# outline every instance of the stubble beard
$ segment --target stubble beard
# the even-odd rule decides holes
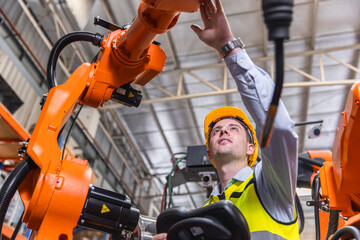
[[[218,150],[215,155],[215,156],[218,161],[216,162],[221,162],[223,164],[228,163],[233,161],[238,157],[235,154],[233,149],[229,148],[224,148],[226,149],[218,149]]]

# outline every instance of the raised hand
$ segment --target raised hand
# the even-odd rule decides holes
[[[194,24],[190,26],[197,35],[198,35],[199,39],[209,46],[217,50],[218,50],[228,42],[235,39],[232,33],[221,3],[220,0],[215,0],[215,6],[211,0],[205,0],[205,2],[201,4],[200,8],[201,16],[204,26],[203,30],[200,26]]]

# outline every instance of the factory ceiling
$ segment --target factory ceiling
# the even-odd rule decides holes
[[[123,145],[129,145],[145,170],[132,170],[132,174],[141,179],[141,172],[157,179],[158,183],[165,184],[165,178],[172,168],[171,158],[184,155],[188,146],[205,144],[203,133],[203,121],[207,113],[215,108],[226,105],[236,106],[245,109],[231,76],[226,69],[224,62],[215,51],[201,42],[190,28],[191,23],[202,25],[199,12],[193,13],[182,13],[176,25],[167,33],[160,35],[157,39],[167,56],[164,71],[144,87],[136,87],[144,96],[139,108],[127,107],[116,102],[109,102],[99,109],[101,123],[110,135],[114,148],[119,148]],[[344,108],[348,92],[352,84],[360,78],[359,60],[360,36],[360,0],[294,0],[293,19],[290,30],[290,38],[285,44],[285,75],[282,99],[293,121],[297,123],[296,130],[299,136],[299,152],[310,150],[327,150],[331,151],[339,118]],[[99,16],[120,26],[131,23],[136,16],[140,0],[69,0],[65,1],[61,0],[6,1],[2,7],[11,9],[12,4],[19,4],[19,16],[16,12],[8,13],[11,18],[21,16],[38,31],[36,38],[50,48],[61,36],[74,31],[85,31],[106,34],[111,32],[93,24],[94,17]],[[267,30],[264,24],[261,9],[261,1],[235,0],[223,0],[222,2],[234,35],[241,38],[246,45],[246,50],[255,63],[274,77],[274,44],[267,39]],[[58,68],[64,79],[72,73],[76,67],[83,62],[90,61],[97,54],[98,48],[87,43],[75,45],[64,51]],[[205,193],[198,184],[187,186],[177,193],[187,197],[175,199],[179,205],[184,201],[190,201],[190,207],[199,207],[204,199]],[[321,127],[321,134],[316,137],[309,135],[314,127]],[[139,164],[130,159],[126,160],[130,162],[130,167]],[[314,121],[322,124],[300,124]],[[201,192],[189,196],[189,192]],[[16,26],[20,29],[26,26]]]

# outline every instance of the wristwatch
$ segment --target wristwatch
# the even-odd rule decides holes
[[[242,49],[246,46],[245,45],[241,40],[242,39],[238,38],[237,39],[230,41],[222,47],[219,49],[219,53],[222,58],[223,58],[230,53],[233,49],[238,48]]]

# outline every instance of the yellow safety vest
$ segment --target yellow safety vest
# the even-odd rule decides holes
[[[299,231],[298,222],[296,214],[296,210],[294,207],[294,213],[295,219],[290,222],[281,222],[273,218],[266,210],[262,204],[255,187],[255,179],[252,173],[244,182],[238,181],[234,183],[220,196],[212,196],[205,202],[205,206],[223,199],[229,200],[237,206],[244,216],[247,221],[251,235],[251,239],[277,240],[290,239],[292,240],[299,239]]]

